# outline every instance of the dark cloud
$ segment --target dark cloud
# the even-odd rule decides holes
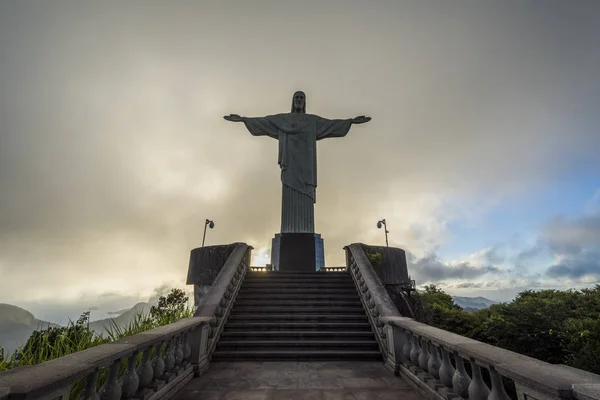
[[[545,247],[543,243],[539,242],[534,245],[520,252],[519,252],[515,258],[515,264],[518,266],[525,265],[537,257],[543,254],[547,250],[546,245]]]
[[[467,262],[462,262],[456,265],[449,265],[439,260],[435,253],[419,259],[407,252],[407,257],[409,273],[418,283],[425,282],[439,282],[445,279],[475,279],[489,273],[500,273],[499,269],[491,265],[485,266],[475,266],[471,265]]]
[[[542,241],[555,256],[559,258],[560,262],[549,267],[546,272],[550,278],[565,278],[578,279],[588,276],[597,276],[600,280],[600,214],[591,214],[583,217],[571,220],[564,218],[556,218],[548,222],[542,230]]]
[[[554,265],[548,268],[546,272],[549,277],[554,278],[569,278],[576,279],[591,275],[595,275],[600,281],[600,252],[589,252],[580,257],[566,258],[559,264]]]

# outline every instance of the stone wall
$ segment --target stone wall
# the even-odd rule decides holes
[[[410,295],[411,281],[409,277],[405,251],[399,248],[383,246],[373,246],[361,244],[374,270],[381,280],[383,285],[400,313],[405,316],[421,321],[424,315],[422,306],[416,297]]]
[[[202,247],[191,250],[190,257],[187,280],[187,285],[194,285],[194,306],[197,307],[200,301],[205,295],[220,272],[225,263],[238,243],[233,243],[226,245],[219,245]]]
[[[371,262],[372,266],[384,285],[405,285],[409,283],[407,264],[405,251],[399,248],[382,246],[371,246],[362,244],[363,249],[367,255],[368,258],[370,254],[381,254],[381,263],[375,263]]]

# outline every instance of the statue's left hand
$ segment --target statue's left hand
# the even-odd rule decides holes
[[[370,117],[364,116],[359,116],[352,119],[352,121],[353,124],[360,124],[369,122],[371,119]]]

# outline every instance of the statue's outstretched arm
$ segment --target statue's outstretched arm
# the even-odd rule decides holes
[[[255,136],[268,136],[273,138],[278,139],[279,136],[277,127],[273,123],[270,116],[264,117],[242,117],[236,114],[231,114],[223,118],[233,122],[243,122],[250,133]]]
[[[338,119],[332,120],[324,118],[319,117],[317,124],[317,133],[316,137],[318,141],[319,140],[327,138],[338,137],[342,137],[346,136],[349,131],[352,124],[360,124],[365,123],[371,120],[371,118],[363,116],[353,118],[349,119]]]

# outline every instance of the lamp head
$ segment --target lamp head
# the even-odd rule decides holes
[[[209,228],[212,229],[213,229],[215,224],[213,223],[215,222],[211,221],[209,223]]]
[[[382,227],[382,221],[378,221],[377,226],[380,230]]]

